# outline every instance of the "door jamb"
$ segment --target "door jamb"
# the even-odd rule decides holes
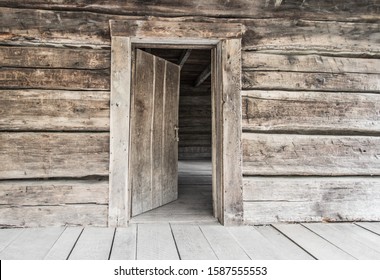
[[[212,150],[213,170],[213,194],[214,214],[223,225],[241,224],[243,220],[241,145],[241,48],[241,33],[231,32],[230,38],[223,33],[224,37],[213,36],[212,30],[227,29],[236,30],[236,24],[206,23],[205,24],[184,22],[170,23],[171,30],[159,37],[150,35],[155,26],[166,26],[167,22],[150,22],[130,20],[121,22],[111,21],[111,77],[110,114],[110,166],[109,189],[109,208],[108,227],[127,226],[130,219],[131,193],[129,182],[130,103],[132,76],[132,45],[138,44],[159,45],[188,48],[196,48],[205,47],[212,48]],[[143,26],[136,30],[136,26]],[[242,28],[239,24],[240,32]],[[195,30],[198,34],[194,35]]]

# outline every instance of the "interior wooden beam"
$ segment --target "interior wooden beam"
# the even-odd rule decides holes
[[[201,85],[211,74],[211,65],[212,64],[208,65],[196,79],[194,83],[194,87],[197,87]]]
[[[180,67],[181,70],[182,68],[188,59],[190,55],[192,50],[190,49],[186,49],[188,50],[184,50],[181,55],[179,59],[178,60],[178,64]]]

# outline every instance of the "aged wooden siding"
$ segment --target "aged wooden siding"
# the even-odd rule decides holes
[[[20,1],[0,0],[0,152],[1,168],[0,193],[12,198],[0,208],[3,225],[24,226],[79,224],[106,225],[108,208],[105,189],[108,175],[109,139],[110,40],[109,19],[143,19],[146,15],[170,21],[233,22],[245,24],[242,57],[243,106],[244,214],[247,223],[265,223],[277,221],[362,220],[378,220],[380,216],[375,205],[379,203],[380,147],[380,81],[379,61],[380,55],[380,5],[377,0],[355,1],[242,0],[228,1],[156,1],[152,4],[139,1],[68,1]],[[202,153],[209,155],[210,127],[206,125],[211,101],[190,92],[180,102],[183,124],[179,133],[187,133],[180,151],[184,154]],[[55,197],[57,205],[32,205],[41,202],[34,191],[22,192],[32,184],[32,190],[43,190]],[[101,176],[105,181],[94,183],[96,194],[87,194],[74,177],[82,177],[80,184],[92,184],[92,175]],[[70,193],[78,195],[73,206],[69,200],[59,200],[71,185],[76,185]],[[190,123],[185,119],[194,115],[200,116],[198,123]],[[187,147],[186,142],[191,140],[197,134],[196,146]],[[58,179],[67,180],[67,185],[56,183]],[[296,202],[299,196],[303,196],[304,201]],[[8,179],[19,179],[10,184]]]

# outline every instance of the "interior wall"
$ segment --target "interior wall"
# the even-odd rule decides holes
[[[25,1],[21,2],[0,0],[0,153],[0,226],[107,225],[108,192],[110,56],[109,20],[163,15],[168,20],[194,20],[192,16],[204,16],[199,20],[243,23],[246,29],[242,42],[242,88],[244,215],[246,223],[265,223],[287,221],[325,221],[380,220],[380,181],[380,50],[379,39],[380,21],[379,6],[376,1],[318,1],[282,1],[280,7],[272,1],[251,1],[239,0],[224,4],[220,1],[183,1],[174,5],[166,1],[155,1],[155,6],[140,2],[100,1]]]

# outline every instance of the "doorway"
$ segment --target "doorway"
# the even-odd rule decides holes
[[[131,101],[131,147],[130,162],[134,167],[130,175],[132,207],[131,212],[131,223],[178,222],[185,223],[215,222],[213,202],[212,171],[212,148],[211,65],[211,47],[192,49],[135,47],[132,64],[134,65],[133,86]],[[179,73],[178,99],[173,89],[178,78],[174,67],[178,65]],[[177,153],[174,162],[172,153]],[[173,171],[177,173],[173,179]],[[178,141],[171,141],[174,137]]]

